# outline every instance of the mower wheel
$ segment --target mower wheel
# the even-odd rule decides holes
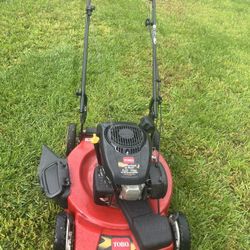
[[[73,249],[73,224],[73,219],[71,215],[65,212],[62,212],[57,215],[56,220],[55,236],[54,245],[54,250],[58,250]]]
[[[175,250],[190,250],[191,248],[191,235],[190,233],[188,221],[186,217],[183,213],[179,212],[172,214],[169,216],[169,220],[172,227],[175,238]]]
[[[72,124],[74,123],[70,124],[69,124],[67,133],[66,150],[66,156],[68,156],[75,147],[76,145],[76,124]]]

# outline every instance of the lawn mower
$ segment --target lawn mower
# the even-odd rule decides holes
[[[66,158],[58,157],[48,146],[43,146],[41,160],[38,168],[40,184],[47,197],[55,200],[64,210],[56,217],[56,222],[54,246],[55,250],[138,250],[153,250],[157,249],[168,250],[189,250],[191,245],[189,227],[185,215],[179,212],[169,214],[169,209],[173,186],[170,168],[160,153],[161,109],[160,82],[156,57],[157,50],[156,45],[156,0],[151,0],[151,17],[147,18],[145,24],[150,33],[152,44],[152,97],[150,101],[148,115],[142,117],[138,124],[131,122],[106,122],[98,124],[95,128],[84,127],[87,115],[86,75],[87,71],[88,43],[90,21],[92,14],[95,9],[90,0],[86,0],[86,22],[84,36],[84,45],[81,90],[77,94],[80,98],[80,132],[77,134],[76,124],[70,124],[68,128],[66,151]],[[157,126],[157,121],[160,121],[160,125]]]

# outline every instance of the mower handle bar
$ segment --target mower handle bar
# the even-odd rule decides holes
[[[154,121],[158,116],[158,107],[162,98],[159,95],[159,86],[160,82],[158,70],[157,60],[156,37],[156,0],[150,0],[152,3],[152,20],[149,20],[149,30],[151,35],[152,45],[152,92],[153,96],[150,102],[149,114]],[[88,48],[88,40],[89,34],[90,18],[95,7],[91,4],[91,0],[86,0],[86,19],[84,35],[83,63],[82,70],[81,91],[76,94],[81,97],[80,102],[80,113],[81,133],[83,130],[83,126],[86,120],[87,114],[87,99],[86,90],[87,70]]]

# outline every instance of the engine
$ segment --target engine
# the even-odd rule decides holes
[[[95,146],[98,161],[98,165],[95,170],[93,183],[94,197],[96,203],[101,205],[106,204],[114,197],[124,200],[143,200],[149,198],[159,199],[165,196],[167,188],[167,180],[165,172],[161,165],[152,155],[152,148],[149,136],[144,130],[134,123],[102,123],[97,126],[97,135],[100,140]]]

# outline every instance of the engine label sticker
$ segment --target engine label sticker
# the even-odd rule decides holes
[[[127,157],[123,157],[123,163],[126,164],[134,164],[135,162],[135,161],[134,157],[125,156]]]
[[[126,236],[122,237],[101,235],[98,245],[98,246],[97,250],[136,250],[135,246],[129,236]]]
[[[118,162],[118,167],[121,168],[121,174],[127,176],[134,176],[138,174],[138,171],[140,167],[140,164],[139,164],[124,163],[124,161],[122,162]]]

